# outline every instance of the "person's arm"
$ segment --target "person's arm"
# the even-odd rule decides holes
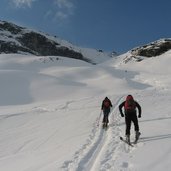
[[[122,117],[124,117],[124,115],[122,109],[125,103],[125,101],[123,102],[119,105],[119,110]]]
[[[138,117],[139,118],[141,118],[141,107],[138,102],[136,102],[136,106],[138,109],[138,114],[139,112]]]

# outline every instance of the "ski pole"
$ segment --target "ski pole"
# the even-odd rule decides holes
[[[100,120],[102,113],[102,109],[99,116],[99,117],[97,121],[97,126],[99,126]]]

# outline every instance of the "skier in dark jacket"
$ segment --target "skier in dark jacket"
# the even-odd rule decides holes
[[[104,115],[103,116],[103,126],[106,127],[107,127],[108,123],[109,123],[109,119],[108,118],[112,105],[112,104],[109,98],[107,97],[106,96],[102,103],[101,110],[102,110]]]
[[[119,106],[119,110],[122,117],[124,117],[124,115],[125,114],[126,131],[126,139],[129,143],[130,141],[130,136],[131,122],[135,123],[134,124],[135,132],[135,141],[137,141],[140,135],[139,129],[138,118],[141,118],[141,108],[139,104],[139,103],[134,100],[132,95],[128,95],[125,101],[120,104]],[[136,108],[138,108],[138,117],[137,119],[137,115]],[[123,113],[122,109],[124,106],[124,114]]]

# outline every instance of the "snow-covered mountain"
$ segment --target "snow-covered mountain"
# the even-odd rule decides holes
[[[152,42],[148,44],[141,47],[138,47],[131,50],[132,55],[137,56],[153,57],[158,56],[166,52],[171,49],[171,38],[166,38],[168,39],[161,39],[154,42]]]
[[[101,64],[93,65],[84,60],[80,60],[58,56],[38,56],[27,54],[0,54],[0,143],[0,170],[5,171],[163,171],[161,170],[170,171],[171,165],[171,150],[170,146],[171,132],[171,108],[170,104],[171,98],[171,67],[171,49],[153,58],[148,58],[144,56],[139,56],[143,59],[140,63],[135,60],[124,61],[127,57],[132,55],[130,51],[115,58],[102,58],[98,59],[95,50],[83,49],[83,53],[93,57],[93,61]],[[119,136],[124,136],[125,132],[125,119],[120,117],[118,105],[123,102],[128,94],[132,94],[142,107],[142,118],[138,119],[141,133],[141,137],[138,143],[133,148],[119,140]],[[113,106],[109,118],[109,129],[106,131],[101,128],[102,115],[100,119],[101,107],[102,100],[107,96],[111,99]],[[134,141],[134,129],[132,124],[131,135],[131,141]],[[9,40],[9,36],[5,39]]]
[[[139,62],[142,61],[142,60],[147,58],[159,56],[165,53],[170,50],[171,50],[171,38],[164,38],[166,39],[161,39],[150,43],[142,46],[137,47],[127,52],[125,56],[125,54],[121,56],[124,56],[123,61],[125,63],[129,62],[130,61],[135,61]]]
[[[75,46],[72,44],[55,36],[51,36],[42,32],[40,32],[30,29],[26,28],[4,21],[0,21],[0,53],[4,53],[8,54],[10,53],[25,54],[30,54],[38,56],[61,56],[66,57],[83,60],[90,63],[96,64],[97,63],[95,62],[100,63],[112,57],[111,56],[111,55],[100,50],[91,49],[87,49]],[[116,53],[115,56],[117,55]]]

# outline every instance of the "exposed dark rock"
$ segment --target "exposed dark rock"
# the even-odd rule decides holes
[[[171,39],[167,38],[169,39],[162,39],[149,44],[145,45],[141,47],[136,48],[132,50],[131,51],[132,55],[137,56],[153,57],[158,56],[166,52],[171,49]]]
[[[17,34],[21,32],[23,28],[11,23],[5,22],[1,23],[0,24],[0,30],[5,30],[11,32],[13,34]]]
[[[0,53],[28,53],[39,56],[61,56],[78,59],[86,61],[91,63],[91,60],[84,57],[81,53],[76,51],[71,48],[73,47],[66,47],[58,43],[57,39],[50,39],[47,35],[47,37],[39,32],[30,31],[25,28],[17,26],[17,25],[2,21],[4,22],[0,22]]]
[[[12,42],[10,42],[0,41],[0,53],[7,53],[5,54],[12,53],[18,53],[19,51],[29,53],[33,53],[31,54],[35,53],[31,51],[31,50],[18,45]]]

